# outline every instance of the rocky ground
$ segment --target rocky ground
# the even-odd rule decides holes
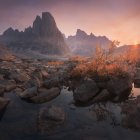
[[[70,60],[64,61],[55,61],[39,60],[13,59],[15,60],[7,61],[1,60],[0,65],[0,112],[6,109],[10,101],[10,99],[3,97],[8,92],[12,92],[21,98],[23,101],[28,102],[35,104],[40,104],[48,102],[59,96],[63,87],[66,87],[73,92],[74,104],[80,106],[87,106],[96,103],[104,102],[108,101],[115,102],[120,102],[124,101],[128,98],[131,93],[132,87],[132,80],[128,76],[118,77],[111,77],[107,79],[94,79],[86,77],[82,79],[73,79],[71,76],[71,70],[75,67],[77,62],[71,61]],[[40,109],[38,117],[38,127],[39,131],[44,132],[49,132],[53,127],[58,127],[64,123],[67,115],[63,109],[64,108],[57,106],[52,106],[44,108],[44,107]],[[128,127],[132,127],[140,130],[139,123],[137,123],[139,120],[137,114],[139,114],[139,98],[131,103],[124,103],[123,107],[123,112],[127,114],[123,121],[123,125]],[[96,114],[99,118],[103,114],[100,115],[100,110],[95,110]],[[71,109],[75,109],[74,105],[71,105]],[[133,121],[129,122],[133,117]],[[132,108],[132,111],[127,108]]]

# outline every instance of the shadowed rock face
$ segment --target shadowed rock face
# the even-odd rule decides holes
[[[34,22],[33,21],[33,26],[31,27],[26,28],[25,30],[20,32],[11,28],[7,29],[0,38],[0,41],[7,45],[13,52],[20,53],[24,51],[30,52],[31,51],[38,52],[41,54],[55,54],[60,55],[68,53],[69,51],[68,47],[65,42],[64,38],[62,34],[57,27],[56,23],[52,15],[48,12],[43,12],[42,15],[42,17],[38,16],[36,18]]]

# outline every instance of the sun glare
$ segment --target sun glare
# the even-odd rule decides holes
[[[137,45],[139,43],[136,41],[134,41],[134,45]]]

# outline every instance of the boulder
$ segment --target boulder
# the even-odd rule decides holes
[[[93,80],[87,79],[89,80],[84,80],[83,83],[82,81],[80,85],[79,83],[79,86],[75,89],[73,94],[74,96],[74,100],[77,102],[82,102],[80,103],[84,102],[82,103],[87,102],[90,100],[95,96],[96,96],[99,91],[99,89],[96,84]]]
[[[36,96],[35,96],[30,99],[32,101],[30,102],[37,103],[41,103],[49,101],[57,97],[60,93],[60,89],[58,88],[50,88],[52,89],[47,89],[43,91],[45,92],[40,93]]]
[[[7,104],[8,105],[10,101],[10,99],[0,97],[0,111],[1,111],[6,108]]]
[[[5,90],[4,91],[4,87],[0,87],[0,96],[2,96]]]
[[[44,87],[50,89],[48,88],[56,87],[60,87],[60,84],[59,77],[51,77],[51,78],[44,81],[43,84]]]
[[[33,88],[29,88],[24,91],[25,92],[19,93],[19,96],[24,99],[28,99],[33,97],[37,95],[38,94],[37,87],[31,87]]]
[[[4,75],[0,74],[0,80],[4,80]]]
[[[28,75],[26,73],[22,72],[11,72],[9,76],[10,79],[14,79],[17,83],[20,82],[25,82],[29,80],[30,79]]]
[[[113,97],[119,96],[118,97],[118,101],[121,100],[125,99],[130,95],[132,88],[132,82],[129,77],[113,77],[108,81],[107,85],[107,89],[111,95]]]
[[[97,102],[110,100],[110,93],[107,91],[109,90],[103,89],[98,95],[93,98],[92,102]]]
[[[4,88],[4,91],[10,91],[16,88],[16,82],[13,80],[0,80],[0,89],[2,89],[2,92]]]
[[[61,107],[55,106],[50,106],[52,107],[43,108],[40,110],[38,120],[38,127],[40,132],[50,133],[51,131],[55,129],[59,126],[60,126],[64,123],[66,115],[64,111]]]

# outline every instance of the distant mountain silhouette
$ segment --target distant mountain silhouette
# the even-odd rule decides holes
[[[112,42],[113,41],[109,40],[106,36],[96,36],[93,34],[92,33],[89,35],[85,32],[79,29],[78,28],[75,36],[68,36],[67,41],[67,43],[71,50],[73,54],[79,55],[90,56],[94,54],[95,50],[96,47],[99,46],[106,50],[106,48],[107,50],[110,44],[111,46]]]
[[[132,53],[130,52],[135,50],[137,53],[140,53],[140,44],[136,44],[138,45],[124,45],[116,48],[115,53],[116,54],[121,55],[119,54],[123,54],[127,52],[128,53]]]
[[[42,15],[42,17],[38,16],[36,18],[34,22],[33,21],[33,26],[31,27],[26,28],[24,31],[15,30],[11,28],[8,28],[0,37],[0,42],[4,43],[7,46],[14,52],[18,54],[19,53],[24,53],[26,54],[28,52],[36,52],[41,54],[58,55],[63,55],[65,54],[70,50],[65,42],[63,35],[59,30],[53,17],[49,12],[43,12]]]

